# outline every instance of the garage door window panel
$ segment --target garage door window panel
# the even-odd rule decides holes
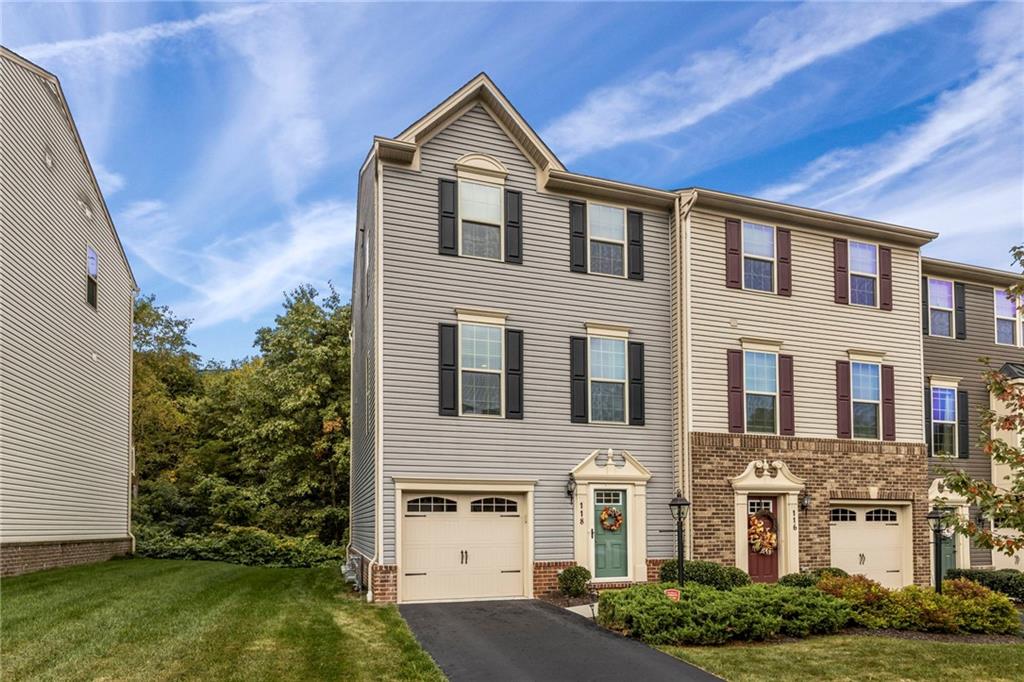
[[[896,512],[890,509],[874,509],[867,512],[864,519],[869,522],[896,523],[898,518]]]
[[[518,513],[518,505],[516,501],[505,498],[500,498],[490,497],[474,500],[472,501],[470,506],[471,512],[487,512]]]
[[[830,510],[830,521],[838,523],[847,522],[856,522],[857,518],[857,513],[851,509],[841,508],[834,508]]]
[[[457,512],[457,504],[455,500],[439,497],[430,496],[411,499],[407,503],[407,512]]]

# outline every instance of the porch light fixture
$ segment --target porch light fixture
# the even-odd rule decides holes
[[[684,544],[683,525],[690,508],[691,504],[687,499],[683,497],[681,491],[677,490],[674,497],[669,503],[670,508],[672,515],[676,522],[677,546],[677,560],[678,582],[682,587],[684,580]]]
[[[570,473],[567,483],[565,488],[567,496],[571,502],[574,501],[575,493],[577,487],[577,483],[573,473]]]
[[[934,556],[934,572],[935,588],[937,593],[941,594],[942,590],[942,580],[943,576],[941,559],[942,550],[941,546],[943,533],[945,527],[944,522],[949,510],[938,507],[933,507],[926,516],[929,524],[933,532]]]
[[[810,508],[812,501],[811,496],[806,492],[800,499],[799,505],[801,511],[806,511]]]

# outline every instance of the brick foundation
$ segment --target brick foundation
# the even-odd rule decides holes
[[[107,540],[12,543],[0,543],[0,576],[7,577],[48,569],[106,561],[113,557],[127,555],[132,551],[132,538],[122,538]]]
[[[558,586],[557,577],[559,572],[566,568],[576,565],[575,561],[544,561],[542,562],[534,562],[533,569],[533,589],[535,595],[542,595],[558,591]]]
[[[924,586],[929,583],[928,527],[927,522],[929,478],[924,444],[714,433],[691,433],[690,437],[693,487],[692,521],[693,535],[693,558],[713,561],[727,565],[735,565],[735,536],[734,493],[729,479],[740,475],[752,460],[783,460],[793,474],[804,479],[811,502],[810,509],[800,512],[799,562],[802,569],[824,567],[830,565],[829,501],[835,499],[857,500],[904,501],[912,503],[913,581]]]
[[[397,589],[398,567],[394,565],[373,564],[371,573],[373,601],[379,603],[397,603]]]
[[[647,569],[647,582],[660,582],[660,573],[661,567],[670,559],[646,559]]]

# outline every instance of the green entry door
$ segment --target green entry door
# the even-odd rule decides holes
[[[595,502],[594,532],[595,546],[595,578],[628,577],[627,534],[627,525],[625,497],[625,490],[596,490],[594,498]]]
[[[947,571],[956,567],[956,535],[947,536],[943,533],[941,545],[941,562],[942,576],[945,578]]]

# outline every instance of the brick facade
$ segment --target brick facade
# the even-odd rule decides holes
[[[373,564],[371,571],[371,588],[374,601],[380,603],[397,603],[397,591],[398,569],[397,565]]]
[[[0,547],[0,576],[7,577],[42,570],[105,561],[113,557],[126,555],[132,552],[132,538],[120,539],[58,542],[3,543]]]
[[[663,564],[670,560],[668,559],[646,559],[647,569],[647,582],[660,582],[660,571]]]
[[[557,577],[559,572],[566,568],[576,565],[576,561],[550,561],[534,562],[533,571],[533,586],[534,594],[539,596],[558,591],[558,586]]]
[[[809,509],[800,513],[799,560],[801,569],[824,567],[830,564],[829,502],[834,499],[907,501],[912,503],[913,579],[916,584],[929,585],[929,532],[927,522],[929,477],[924,443],[880,442],[720,433],[690,433],[693,498],[691,514],[693,533],[693,558],[736,565],[734,493],[729,479],[740,475],[752,460],[783,460],[793,474],[804,479],[811,502]]]

